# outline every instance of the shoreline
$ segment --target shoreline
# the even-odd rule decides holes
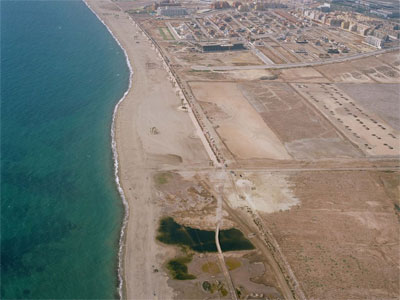
[[[106,28],[116,42],[123,51],[129,71],[129,84],[127,89],[124,93],[121,99],[120,98],[114,107],[111,126],[111,145],[113,157],[114,172],[115,182],[116,183],[118,192],[121,198],[122,203],[124,207],[124,212],[119,238],[118,263],[118,267],[117,271],[118,277],[118,292],[120,299],[123,299],[124,294],[124,279],[123,272],[124,252],[126,235],[126,231],[129,219],[129,204],[126,199],[125,194],[120,182],[119,173],[119,164],[117,146],[115,135],[115,128],[116,118],[119,106],[126,98],[132,87],[133,78],[134,74],[130,60],[126,50],[119,41],[116,37],[112,31],[107,25],[92,8],[86,0],[82,0],[83,2],[91,11]]]
[[[124,223],[121,229],[118,276],[119,283],[118,290],[120,298],[150,299],[159,297],[173,299],[176,292],[168,284],[169,277],[164,269],[165,260],[175,255],[175,250],[166,248],[156,242],[156,237],[159,220],[165,212],[163,207],[158,202],[158,196],[154,191],[155,183],[153,179],[155,174],[176,166],[183,168],[194,165],[208,166],[210,158],[197,127],[192,118],[192,112],[183,112],[180,108],[182,99],[173,83],[162,56],[155,49],[153,44],[135,21],[117,5],[111,1],[95,1],[85,0],[86,4],[107,28],[124,52],[129,63],[134,60],[131,68],[130,87],[115,107],[111,134],[114,135],[112,144],[115,163],[116,182],[126,209]],[[148,132],[154,127],[159,128],[160,132],[155,135]]]

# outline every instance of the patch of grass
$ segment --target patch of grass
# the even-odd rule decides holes
[[[213,262],[208,262],[202,265],[202,271],[208,273],[215,275],[216,274],[220,273],[221,271],[217,263]]]
[[[159,27],[158,30],[159,28],[159,32],[163,39],[166,40],[168,39],[165,33],[162,28]]]
[[[170,271],[173,278],[179,280],[191,280],[196,278],[197,277],[193,275],[188,273],[188,271],[187,264],[191,262],[192,258],[192,256],[183,256],[171,260],[167,263],[167,267],[169,271]]]
[[[239,299],[240,299],[240,298],[242,294],[241,290],[237,288],[236,289],[236,293]]]
[[[204,281],[202,284],[203,289],[206,291],[211,293],[212,294],[216,291],[217,291],[222,295],[220,296],[224,297],[228,295],[228,291],[225,287],[223,283],[217,280],[216,282],[211,283],[207,281]],[[239,289],[235,290],[238,291],[238,290]],[[240,291],[239,292],[241,295]]]
[[[176,40],[175,39],[172,33],[171,33],[169,28],[167,27],[166,29],[168,32],[172,40]]]
[[[158,27],[158,31],[159,29],[160,34],[164,40],[175,40],[175,39],[171,33],[169,29],[169,28],[162,27]],[[167,33],[165,31],[166,29]]]
[[[226,258],[225,261],[227,268],[228,266],[229,271],[239,268],[241,266],[241,262],[237,259],[233,258]]]
[[[155,181],[157,185],[162,185],[168,183],[170,177],[171,179],[172,175],[168,173],[157,173],[154,177],[154,181]]]
[[[224,288],[226,287],[221,286],[219,289],[219,291],[223,297],[227,296],[228,295],[228,291]]]
[[[146,10],[142,9],[130,9],[125,11],[128,13],[131,14],[147,14],[148,12]]]

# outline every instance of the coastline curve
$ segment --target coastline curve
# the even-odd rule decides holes
[[[116,104],[114,108],[113,113],[111,127],[111,144],[113,157],[114,167],[114,174],[116,185],[124,207],[124,215],[121,227],[120,235],[119,239],[118,262],[118,292],[120,299],[123,299],[124,281],[123,273],[124,271],[123,265],[124,259],[125,239],[129,216],[129,204],[125,196],[122,186],[120,182],[119,173],[119,168],[117,146],[115,136],[115,121],[119,106],[125,99],[132,87],[132,79],[134,74],[132,66],[127,53],[125,49],[111,30],[92,8],[90,6],[86,0],[82,0],[83,2],[97,18],[106,28],[116,42],[123,51],[130,74],[129,75],[129,84],[127,89],[124,93],[122,97]]]

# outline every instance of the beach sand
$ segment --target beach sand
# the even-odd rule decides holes
[[[208,165],[209,159],[200,140],[196,134],[195,128],[187,113],[179,110],[180,100],[170,82],[159,58],[149,42],[141,33],[126,13],[120,11],[116,5],[110,1],[88,1],[89,5],[110,29],[126,51],[134,71],[132,86],[124,101],[120,105],[116,116],[115,129],[117,148],[119,159],[119,175],[124,192],[129,205],[129,219],[127,229],[124,268],[125,297],[129,299],[153,299],[157,298],[170,299],[174,296],[173,291],[167,284],[168,278],[162,266],[168,256],[174,255],[156,243],[155,237],[160,217],[162,212],[160,204],[156,203],[154,195],[155,191],[153,179],[155,172],[169,168],[182,169]]]

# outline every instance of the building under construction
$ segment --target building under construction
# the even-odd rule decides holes
[[[231,41],[229,42],[200,42],[196,44],[199,49],[203,52],[212,52],[229,51],[240,50],[244,50],[246,49],[243,42],[237,41],[233,42]]]

